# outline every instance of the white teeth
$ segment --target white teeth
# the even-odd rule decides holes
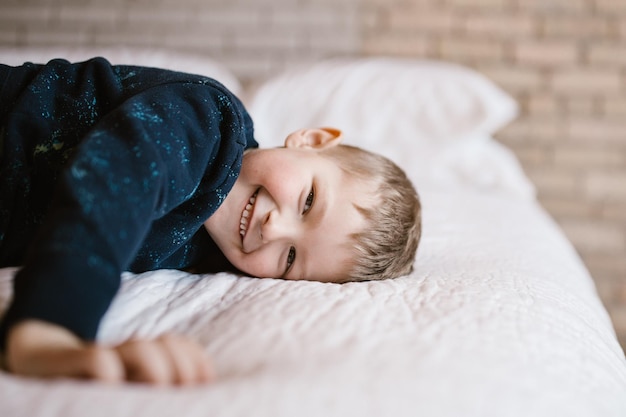
[[[249,218],[251,214],[253,208],[256,201],[256,197],[258,193],[258,189],[250,198],[248,203],[242,213],[240,223],[240,234],[243,238],[245,236],[250,219]]]

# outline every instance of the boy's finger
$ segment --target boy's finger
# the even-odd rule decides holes
[[[169,357],[173,371],[174,377],[173,383],[184,385],[209,382],[212,378],[212,368],[208,359],[201,347],[196,343],[189,339],[170,335],[165,335],[158,339],[158,342],[162,344]]]
[[[172,383],[174,377],[173,374],[169,356],[158,343],[151,341],[136,340],[127,342],[120,345],[115,348],[119,355],[126,371],[126,380],[133,382],[140,382],[158,384],[163,385]]]
[[[123,364],[120,358],[115,350],[93,345],[84,349],[83,356],[85,375],[87,378],[94,379],[104,382],[111,383],[117,383],[125,380],[125,372]]]

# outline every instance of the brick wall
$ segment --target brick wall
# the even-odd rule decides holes
[[[0,0],[0,45],[131,45],[168,47],[204,53],[224,61],[237,75],[248,81],[263,78],[289,65],[339,55],[392,55],[444,59],[475,67],[516,97],[522,105],[522,117],[498,134],[498,139],[513,149],[537,186],[541,202],[561,224],[590,269],[623,343],[626,347],[626,0],[106,0]]]
[[[162,47],[205,53],[224,62],[241,77],[247,80],[269,75],[294,62],[311,62],[328,56],[354,54],[358,49],[359,34],[355,0],[323,1],[271,0],[0,0],[0,45],[129,45]]]

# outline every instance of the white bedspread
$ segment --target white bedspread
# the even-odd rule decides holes
[[[239,277],[229,274],[195,276],[176,271],[159,271],[135,277],[127,274],[123,290],[102,324],[101,339],[107,343],[131,336],[152,336],[167,331],[185,332],[203,343],[213,359],[220,378],[214,385],[195,389],[154,389],[143,387],[111,387],[79,382],[38,382],[0,374],[0,408],[2,416],[187,416],[461,416],[626,416],[626,362],[588,276],[569,245],[536,204],[459,190],[456,194],[430,194],[426,196],[425,233],[416,271],[411,276],[391,281],[346,284],[342,285]],[[4,294],[9,273],[3,273]]]
[[[36,381],[0,372],[0,416],[79,417],[249,416],[274,417],[312,416],[557,417],[626,417],[626,360],[588,273],[565,236],[532,197],[531,188],[511,155],[487,136],[492,132],[474,132],[472,141],[450,146],[416,144],[415,150],[403,142],[401,150],[385,148],[399,159],[417,184],[424,204],[424,233],[413,274],[389,281],[336,284],[248,278],[226,273],[201,276],[166,270],[124,276],[123,288],[102,323],[99,339],[105,344],[136,336],[153,336],[170,331],[187,334],[201,343],[213,359],[219,378],[213,385],[187,389],[158,389],[136,385],[112,386],[77,381]],[[5,307],[10,293],[11,268],[0,270],[0,303]],[[252,115],[261,114],[260,101],[252,101]],[[260,132],[269,132],[273,126],[260,124]]]

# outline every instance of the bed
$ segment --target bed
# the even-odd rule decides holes
[[[98,337],[105,344],[136,336],[151,337],[168,331],[185,334],[200,342],[213,360],[219,379],[208,387],[160,389],[139,385],[112,386],[71,380],[32,380],[0,372],[0,416],[126,417],[199,416],[478,416],[483,417],[626,416],[626,359],[588,273],[569,241],[537,202],[533,188],[513,154],[493,139],[493,134],[517,116],[516,102],[489,80],[467,68],[443,62],[384,58],[338,59],[292,69],[244,90],[238,81],[223,65],[209,58],[162,51],[63,49],[50,50],[0,49],[0,62],[13,64],[62,56],[74,61],[101,54],[115,63],[151,65],[204,74],[221,80],[244,99],[256,123],[257,137],[263,146],[279,145],[288,132],[304,126],[335,126],[343,129],[347,142],[386,154],[403,167],[416,185],[423,201],[423,235],[413,274],[393,280],[340,284],[259,279],[227,273],[196,275],[170,270],[124,275],[122,289],[102,323]],[[0,310],[5,308],[10,297],[13,268],[0,269]]]

